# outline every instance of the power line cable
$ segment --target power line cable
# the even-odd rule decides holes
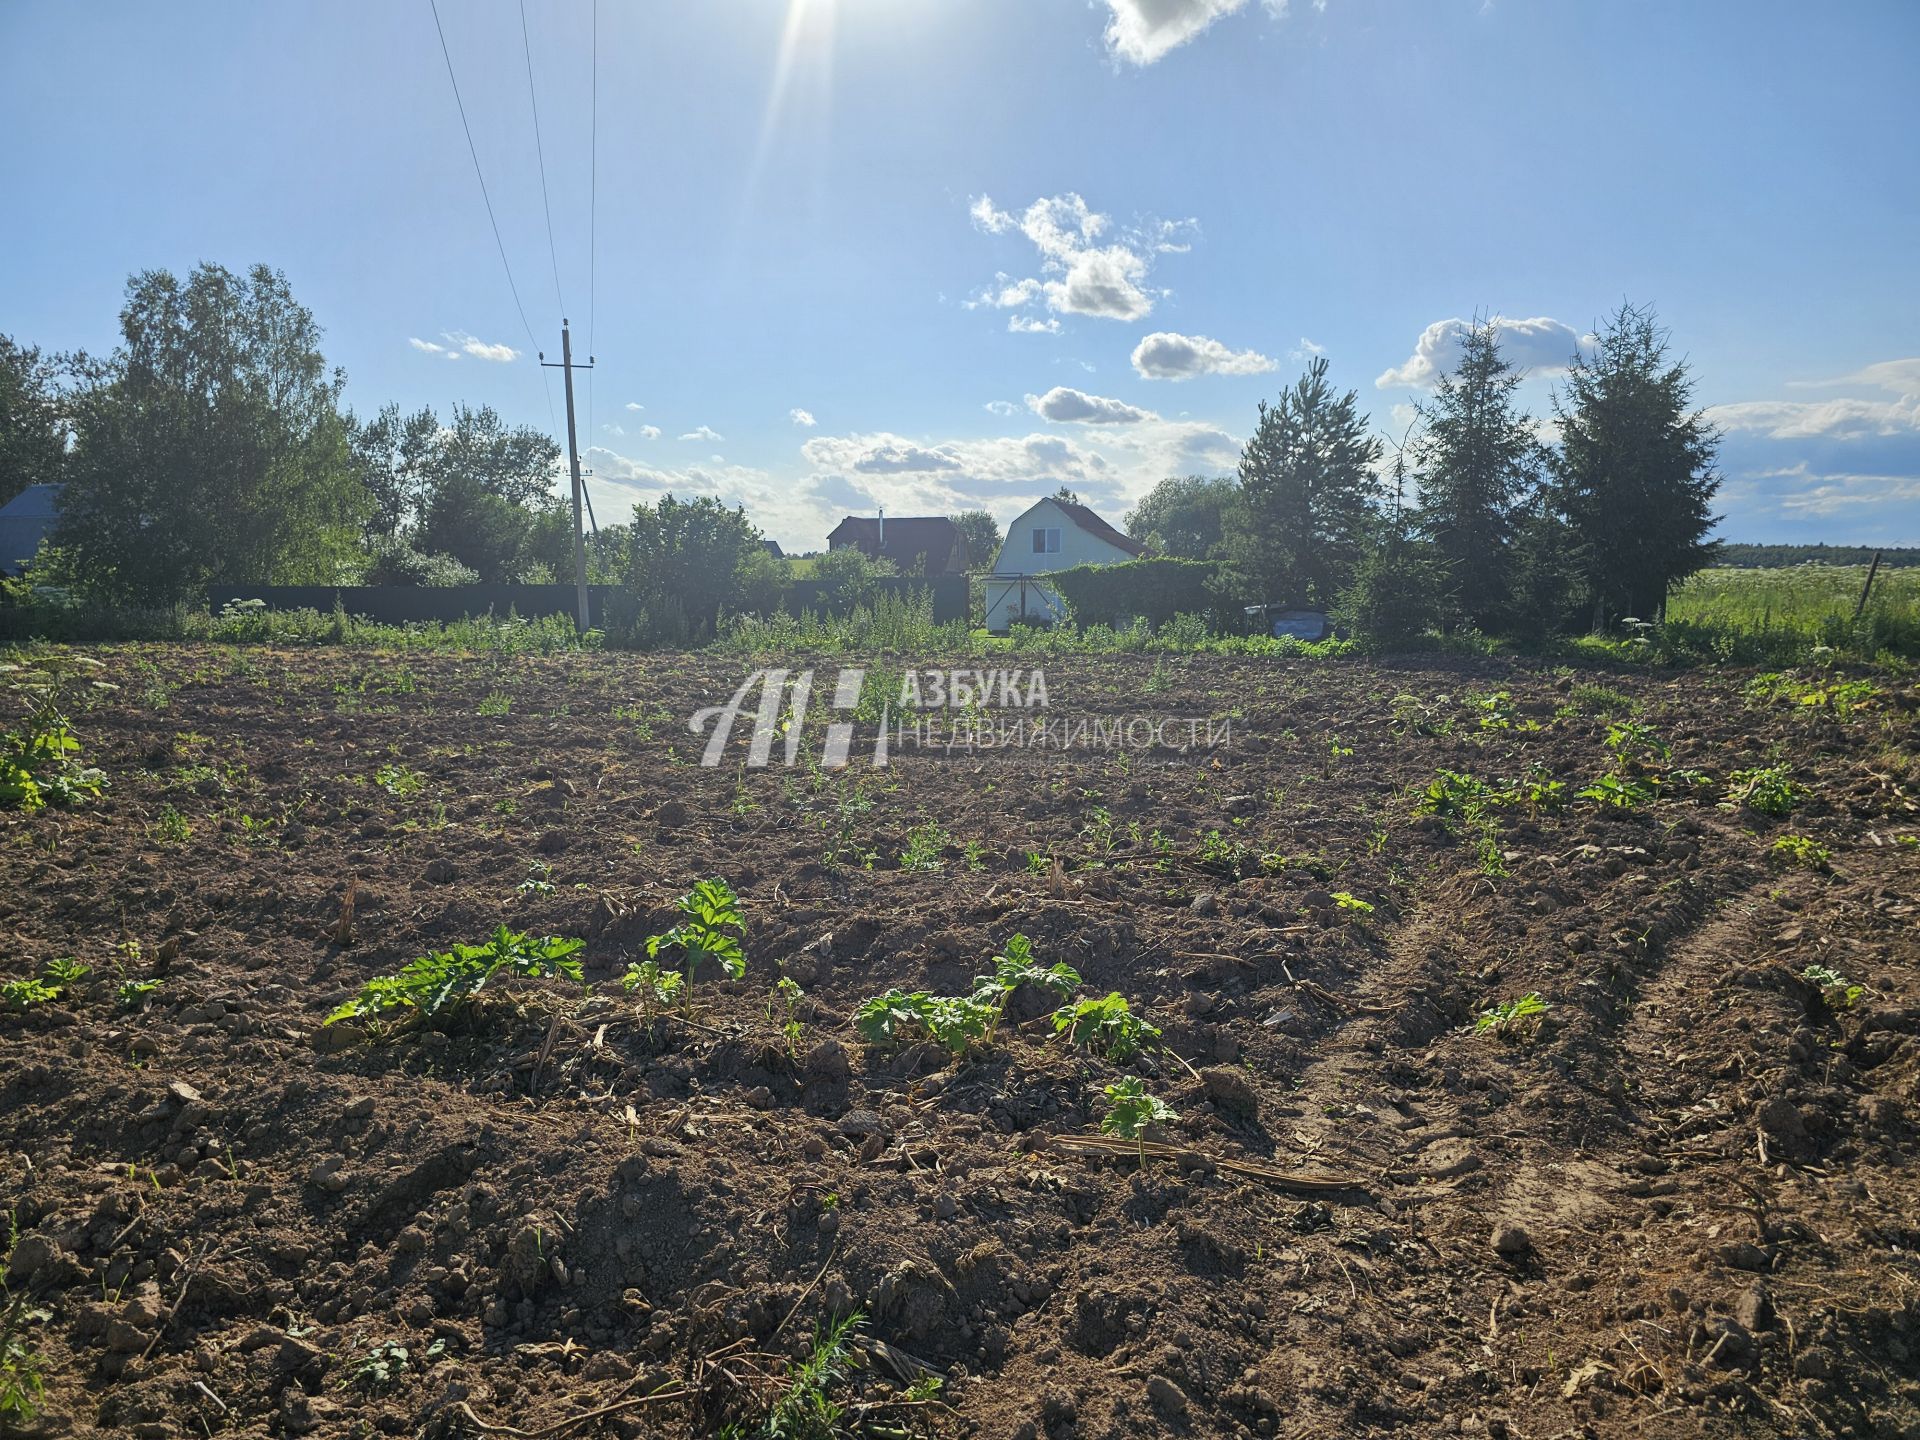
[[[597,290],[597,134],[598,22],[599,0],[593,0],[592,15],[592,53],[590,120],[590,211],[589,238],[589,309],[588,348],[591,363],[595,352],[594,337]],[[590,435],[595,434],[594,377],[590,368],[588,378]]]
[[[562,295],[557,260],[557,249],[555,245],[539,121],[524,0],[520,0],[520,13],[523,35],[523,49],[526,59],[526,66],[541,181],[542,193],[557,302],[563,315],[567,310]]]
[[[530,344],[537,350],[538,346],[519,295],[486,185],[462,99],[435,0],[429,0],[448,73],[486,209],[515,305]],[[550,416],[552,407],[549,393]]]

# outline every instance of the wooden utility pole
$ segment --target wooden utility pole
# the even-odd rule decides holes
[[[1855,623],[1859,621],[1868,602],[1882,557],[1882,553],[1876,549],[1853,615]]]
[[[570,333],[567,320],[563,317],[562,336],[562,361],[558,366],[540,359],[545,368],[563,368],[570,465],[574,537],[575,579],[577,594],[577,625],[582,634],[590,628],[589,600],[582,509],[584,486],[578,449],[572,374],[575,368],[593,369],[594,357],[590,355],[587,365],[576,367],[571,360]]]

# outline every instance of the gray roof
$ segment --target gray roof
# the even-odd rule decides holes
[[[58,522],[60,485],[55,484],[38,484],[30,486],[0,507],[0,573],[18,576],[36,555],[43,540],[50,536]]]

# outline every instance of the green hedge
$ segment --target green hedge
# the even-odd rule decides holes
[[[1124,627],[1140,616],[1157,626],[1167,624],[1176,614],[1201,614],[1217,608],[1217,600],[1207,587],[1217,568],[1214,562],[1160,557],[1106,565],[1081,565],[1044,576],[1067,603],[1079,625],[1107,624]]]

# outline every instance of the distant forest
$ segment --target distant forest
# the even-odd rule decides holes
[[[1876,553],[1880,555],[1882,568],[1902,568],[1920,566],[1920,547],[1891,547],[1772,544],[1725,543],[1720,548],[1714,563],[1737,568],[1772,568],[1803,564],[1854,566],[1870,564]]]

